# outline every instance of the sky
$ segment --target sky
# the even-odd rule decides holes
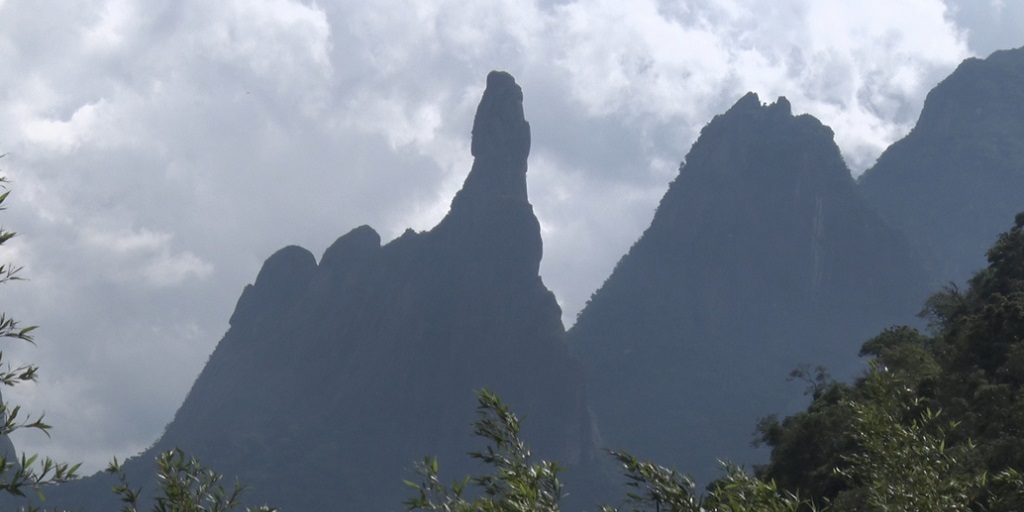
[[[905,135],[915,123],[927,92],[966,58],[1024,45],[1024,2],[1017,0],[523,0],[465,1],[147,0],[0,0],[0,154],[0,170],[13,184],[0,224],[20,235],[0,248],[0,261],[21,266],[27,280],[2,285],[0,311],[38,328],[35,346],[7,340],[2,347],[5,364],[36,363],[41,371],[39,383],[3,389],[4,397],[54,424],[51,439],[37,433],[16,433],[18,449],[83,463],[86,474],[142,450],[158,439],[223,333],[240,292],[274,251],[291,243],[321,254],[338,236],[367,223],[389,241],[408,228],[427,230],[440,220],[471,166],[470,131],[487,72],[495,68],[511,72],[524,89],[524,109],[533,131],[528,187],[545,243],[542,277],[562,304],[566,327],[644,229],[702,126],[750,90],[767,103],[786,95],[797,113],[810,113],[830,126],[854,176],[864,171],[887,145]]]

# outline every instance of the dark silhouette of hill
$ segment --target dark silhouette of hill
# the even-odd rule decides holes
[[[906,137],[895,143],[882,154],[875,165],[860,178],[860,185],[866,198],[889,220],[903,231],[928,259],[940,286],[952,281],[962,286],[970,276],[985,265],[984,253],[1004,227],[1006,220],[1024,208],[1024,48],[996,52],[985,59],[968,59],[929,93],[916,126]]]
[[[443,475],[459,479],[473,469],[465,453],[478,447],[471,435],[476,389],[491,388],[524,417],[524,433],[537,455],[582,468],[570,482],[581,497],[597,453],[579,365],[569,354],[558,304],[537,273],[543,250],[539,226],[527,196],[526,175],[531,133],[523,114],[522,91],[509,74],[492,71],[476,115],[472,138],[473,167],[445,218],[430,232],[408,232],[383,247],[376,231],[364,225],[337,239],[318,262],[308,250],[294,246],[281,249],[266,261],[254,284],[246,287],[231,318],[229,328],[162,437],[150,449],[127,463],[128,474],[137,485],[153,485],[152,461],[157,451],[178,446],[217,470],[252,486],[248,503],[269,503],[291,512],[313,510],[398,510],[410,493],[401,480],[414,478],[413,463],[430,453],[439,456]],[[69,504],[83,511],[116,509],[105,475],[52,491],[46,506]]]
[[[589,377],[588,394],[605,444],[691,472],[704,484],[717,475],[717,458],[748,464],[764,457],[749,446],[759,416],[793,410],[804,402],[800,386],[785,382],[790,371],[802,364],[823,364],[841,377],[857,369],[856,350],[865,339],[891,323],[911,321],[925,295],[927,280],[907,243],[863,202],[833,140],[833,132],[810,115],[793,116],[786,98],[766,106],[751,92],[704,128],[658,208],[650,226],[591,299],[569,334],[570,343],[583,361]]]

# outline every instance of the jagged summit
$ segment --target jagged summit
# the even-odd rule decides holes
[[[762,104],[757,93],[751,91],[747,93],[736,102],[723,116],[735,115],[741,112],[756,112],[765,109],[787,116],[791,116],[791,104],[784,96],[780,96],[775,103],[769,104]]]
[[[794,144],[810,141],[820,145],[814,157],[830,163],[818,172],[835,175],[850,182],[849,172],[841,161],[833,157],[840,154],[834,143],[834,132],[812,116],[806,114],[794,116],[790,102],[784,97],[779,97],[774,103],[763,104],[755,92],[749,92],[724,113],[717,116],[701,130],[701,134],[704,144],[694,144],[688,159],[695,157],[700,158],[703,153],[718,151],[721,142],[768,151],[774,155],[795,148]],[[714,166],[717,172],[728,171],[736,172],[754,170],[764,167],[755,162],[750,162],[740,166]],[[738,153],[732,156],[737,163],[746,158],[748,153]],[[795,170],[800,166],[787,166]]]
[[[777,100],[772,107],[775,111],[781,112],[785,116],[792,116],[791,108],[791,104],[785,96],[780,96]]]
[[[749,111],[761,108],[762,104],[757,93],[750,91],[740,98],[727,112]]]
[[[749,92],[724,113],[714,117],[704,128],[680,169],[680,175],[670,186],[661,203],[649,230],[649,236],[681,241],[676,231],[694,232],[708,229],[708,222],[696,222],[706,217],[716,223],[732,222],[742,212],[758,210],[763,215],[735,228],[746,231],[759,224],[764,232],[796,228],[794,222],[809,223],[815,211],[833,209],[840,203],[853,201],[854,182],[834,141],[834,132],[811,115],[792,115],[790,102],[781,96],[775,103],[763,104],[756,93]],[[809,226],[801,226],[803,235],[811,233]],[[695,197],[693,190],[701,190],[701,197]],[[787,251],[779,247],[780,258]],[[697,214],[695,207],[704,210]]]

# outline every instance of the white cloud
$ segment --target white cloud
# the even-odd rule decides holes
[[[179,254],[160,253],[157,258],[146,265],[143,275],[147,281],[157,286],[167,286],[179,284],[192,277],[207,277],[213,272],[213,266],[189,252]]]
[[[1016,0],[1009,2],[994,0],[989,1],[967,0],[943,0],[950,10],[951,18],[966,32],[968,41],[973,52],[983,57],[997,50],[1024,46],[1024,33],[1021,29],[1024,24],[1024,3]]]
[[[205,25],[194,35],[188,37],[194,44],[189,50],[200,56],[231,64],[243,63],[261,78],[271,81],[286,81],[304,78],[296,72],[314,72],[329,77],[331,65],[329,60],[330,44],[330,28],[323,11],[315,6],[307,6],[291,0],[269,0],[253,1],[233,0],[203,5],[209,10],[189,9],[189,18]]]
[[[213,265],[207,262],[188,251],[175,252],[172,247],[173,236],[168,233],[158,233],[147,230],[127,230],[109,231],[97,230],[91,226],[80,230],[84,248],[95,253],[97,258],[106,262],[118,279],[128,282],[140,281],[156,287],[179,285],[189,278],[206,278],[213,272]]]
[[[163,233],[156,233],[145,230],[134,232],[125,230],[118,232],[101,231],[93,228],[88,228],[83,231],[82,237],[86,245],[93,249],[120,255],[139,252],[150,252],[164,247],[171,240],[171,235]]]
[[[99,20],[91,26],[86,27],[83,31],[83,42],[86,49],[91,52],[104,53],[122,48],[130,34],[127,33],[130,29],[138,15],[135,4],[129,0],[106,2],[101,10]]]
[[[942,3],[926,0],[894,4],[882,1],[855,4],[839,1],[791,1],[766,5],[752,0],[711,5],[701,4],[667,14],[655,0],[626,3],[607,1],[573,3],[561,8],[564,15],[558,58],[572,83],[574,96],[594,115],[626,115],[628,121],[644,126],[659,122],[698,125],[750,89],[770,99],[784,94],[800,109],[814,114],[830,125],[845,125],[838,141],[857,172],[864,169],[894,136],[908,131],[923,97],[935,81],[969,54],[956,28],[947,19]],[[862,128],[865,122],[890,126],[893,130]]]
[[[85,104],[76,109],[69,119],[65,120],[42,118],[27,120],[24,125],[23,134],[27,143],[39,145],[41,150],[65,153],[71,151],[91,137],[97,135],[99,119],[103,114],[103,102]]]

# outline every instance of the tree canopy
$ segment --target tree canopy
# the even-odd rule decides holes
[[[1019,510],[1024,504],[1017,488],[1008,484],[1024,466],[1024,264],[1024,213],[1016,215],[1014,227],[1001,235],[987,254],[989,264],[972,278],[966,291],[952,285],[929,298],[922,313],[929,321],[930,332],[926,333],[904,326],[887,329],[862,345],[861,355],[869,358],[871,368],[864,377],[848,385],[824,379],[813,391],[813,401],[805,411],[785,419],[767,418],[759,426],[761,441],[772,447],[771,462],[758,469],[758,475],[821,501],[843,502],[872,492],[872,483],[862,475],[833,470],[845,461],[861,459],[878,439],[872,434],[895,436],[909,433],[865,431],[861,415],[900,403],[900,414],[892,418],[901,428],[914,430],[919,438],[941,441],[942,458],[932,459],[950,479],[975,483],[968,500],[972,510]],[[906,477],[909,466],[894,473]],[[888,386],[878,388],[883,375]]]

